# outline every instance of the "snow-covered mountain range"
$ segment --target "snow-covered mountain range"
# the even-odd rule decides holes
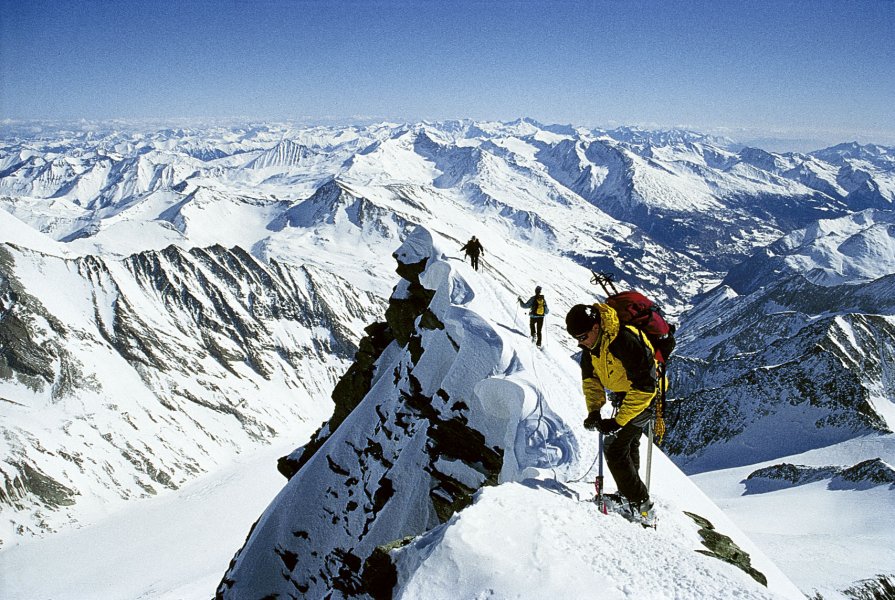
[[[393,341],[372,325],[396,309],[394,251],[422,226],[447,255],[474,234],[483,240],[489,288],[452,278],[441,301],[461,310],[475,296],[488,295],[504,316],[473,308],[468,318],[519,331],[513,300],[539,284],[548,292],[553,312],[546,331],[570,354],[560,321],[568,306],[597,297],[589,270],[614,271],[622,283],[651,293],[681,325],[666,450],[738,523],[805,593],[835,597],[871,578],[884,587],[895,571],[891,543],[869,537],[872,515],[893,507],[887,475],[895,461],[893,443],[891,278],[894,274],[892,204],[895,199],[895,149],[847,144],[807,154],[772,153],[687,131],[591,130],[522,120],[511,123],[452,122],[336,127],[254,124],[167,129],[112,125],[4,124],[0,133],[0,387],[3,439],[0,491],[4,546],[72,524],[93,522],[126,500],[174,488],[279,435],[308,436],[337,407],[333,422],[279,467],[293,478],[268,513],[274,514],[288,490],[313,495],[323,476],[313,461],[334,438],[368,449],[369,423],[359,416],[367,383],[374,380],[374,357]],[[784,543],[763,534],[758,506],[782,497],[809,498],[815,504],[848,511],[858,531],[840,570],[820,569],[797,551],[821,542],[824,529],[794,529]],[[447,520],[456,509],[450,495],[401,496],[407,503],[448,503],[427,517],[414,510],[406,534],[418,535]],[[393,517],[356,522],[348,510],[345,536],[371,533],[365,552],[404,532]],[[430,481],[482,482],[448,454],[425,471]],[[494,442],[504,467],[481,474],[490,483],[525,479],[506,463],[516,444]],[[416,324],[391,333],[413,357],[446,355],[412,343]],[[354,490],[376,507],[379,478]],[[562,420],[581,451],[583,443],[570,407]],[[246,546],[228,579],[245,582]],[[422,567],[418,558],[398,565],[402,577]],[[463,394],[494,372],[465,379]],[[457,369],[473,369],[476,358],[452,360]],[[549,385],[577,393],[572,381],[554,380]],[[410,393],[407,369],[400,385],[388,388]],[[302,566],[319,571],[326,560],[321,557]],[[669,512],[683,507],[668,498]]]

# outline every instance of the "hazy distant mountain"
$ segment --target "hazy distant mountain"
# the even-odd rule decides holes
[[[753,247],[821,217],[839,216],[862,208],[890,208],[895,194],[892,150],[877,146],[842,145],[810,154],[776,154],[750,147],[735,151],[729,141],[686,131],[651,132],[627,127],[607,132],[548,126],[527,119],[510,124],[458,122],[360,128],[278,129],[274,126],[193,130],[166,130],[145,134],[113,132],[95,137],[60,131],[54,139],[7,139],[0,150],[0,194],[32,198],[32,210],[5,202],[5,208],[61,239],[59,221],[112,219],[157,190],[174,190],[182,201],[204,183],[214,186],[224,183],[230,197],[286,194],[294,199],[308,196],[329,177],[382,186],[412,183],[451,191],[454,199],[480,205],[505,218],[518,214],[526,197],[560,202],[571,193],[676,252],[710,265],[735,262]]]

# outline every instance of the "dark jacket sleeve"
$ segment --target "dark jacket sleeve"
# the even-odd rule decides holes
[[[582,373],[582,379],[592,378],[595,377],[593,366],[591,361],[591,357],[590,352],[586,350],[582,350],[580,353],[580,361],[579,361]]]

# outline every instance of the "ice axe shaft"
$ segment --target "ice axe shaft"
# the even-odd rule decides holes
[[[603,434],[600,432],[598,439],[598,474],[595,480],[596,497],[599,510],[604,514],[608,513],[607,508],[603,499],[604,472],[603,469]]]

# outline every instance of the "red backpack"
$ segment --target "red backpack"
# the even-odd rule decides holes
[[[661,312],[661,308],[654,302],[642,294],[636,291],[626,291],[618,292],[613,283],[611,274],[594,272],[593,283],[600,283],[607,295],[605,303],[615,309],[622,325],[632,325],[645,334],[655,351],[656,360],[665,365],[676,344],[674,336],[675,327],[667,322]]]

